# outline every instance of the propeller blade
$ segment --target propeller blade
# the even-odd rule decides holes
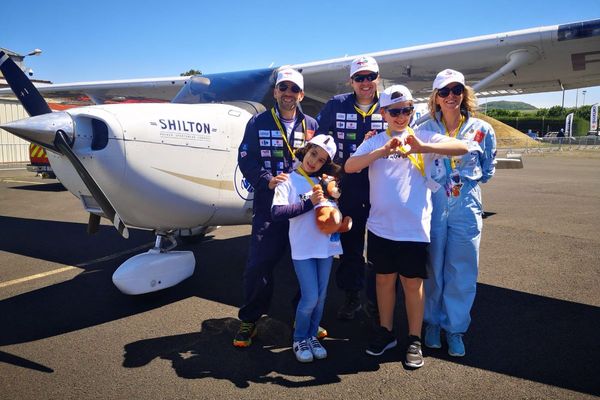
[[[112,206],[107,198],[72,150],[69,144],[69,139],[66,133],[59,129],[56,133],[55,145],[63,155],[67,157],[90,192],[102,210],[105,216],[110,220],[121,235],[125,238],[129,238],[129,233],[127,227],[124,225],[116,211]]]

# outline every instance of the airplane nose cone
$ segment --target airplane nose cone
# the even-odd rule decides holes
[[[74,137],[74,122],[71,116],[65,112],[56,112],[36,116],[0,125],[0,128],[4,129],[9,132],[28,141],[53,150],[58,151],[54,143],[57,131],[60,130],[64,131],[72,144]]]

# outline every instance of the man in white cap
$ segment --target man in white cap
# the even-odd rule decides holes
[[[377,90],[379,79],[379,66],[373,57],[363,56],[353,60],[350,66],[350,85],[354,91],[335,96],[327,102],[317,117],[319,128],[316,134],[329,134],[334,136],[338,144],[338,149],[335,161],[343,165],[363,141],[366,133],[383,128],[383,119],[379,112]],[[365,225],[369,210],[368,172],[366,168],[361,173],[344,176],[339,184],[342,193],[339,204],[342,214],[352,217],[353,229],[341,235],[343,254],[340,258],[340,264],[336,272],[336,285],[345,292],[345,301],[338,313],[338,318],[349,320],[354,319],[357,311],[361,310],[360,291],[366,286],[367,305],[365,310],[374,319],[377,315],[377,309],[374,285],[374,275],[369,268],[365,269],[364,248]]]
[[[285,253],[288,245],[288,221],[272,221],[271,208],[275,187],[288,179],[288,173],[292,171],[294,155],[291,153],[313,137],[318,125],[312,117],[304,115],[297,107],[304,97],[304,77],[297,71],[290,68],[283,68],[278,71],[273,94],[276,104],[271,110],[258,114],[251,118],[247,124],[244,136],[238,150],[238,165],[245,179],[251,184],[254,191],[252,229],[249,253],[243,276],[244,302],[238,313],[241,325],[232,343],[237,347],[249,347],[256,332],[256,322],[262,315],[267,313],[270,306],[273,289],[273,269]]]
[[[380,113],[387,123],[388,127],[360,145],[354,155],[348,159],[345,165],[346,173],[357,173],[368,166],[371,207],[367,222],[368,236],[368,259],[376,273],[376,286],[380,325],[366,351],[368,355],[378,356],[397,345],[396,336],[392,333],[397,281],[399,276],[403,288],[408,325],[408,334],[405,363],[408,368],[420,368],[424,363],[421,347],[421,331],[424,304],[423,280],[427,278],[426,268],[430,238],[431,202],[431,191],[436,189],[435,184],[426,178],[433,157],[423,153],[432,153],[448,155],[461,155],[467,152],[466,144],[438,133],[424,131],[415,133],[408,125],[414,112],[413,98],[407,87],[395,84],[382,92],[379,99]]]

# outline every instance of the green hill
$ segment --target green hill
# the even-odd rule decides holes
[[[487,108],[488,110],[492,109],[511,110],[525,111],[532,110],[537,110],[536,107],[527,103],[518,101],[491,101],[487,103]],[[480,104],[480,108],[485,108],[485,102],[484,104]]]

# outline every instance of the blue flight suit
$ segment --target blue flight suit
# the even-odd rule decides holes
[[[368,168],[364,168],[360,173],[345,174],[340,182],[341,196],[339,200],[339,208],[344,216],[350,216],[354,222],[351,231],[341,234],[343,253],[340,257],[341,262],[336,272],[336,285],[341,289],[347,291],[360,291],[365,285],[365,261],[363,257],[366,223],[370,208],[369,191]],[[366,133],[371,130],[381,131],[387,126],[381,115],[375,97],[375,106],[368,115],[364,116],[355,109],[356,97],[354,93],[347,93],[335,96],[327,102],[317,117],[319,128],[316,134],[329,134],[334,136],[338,145],[338,152],[334,161],[343,166],[348,158],[352,155],[363,141]],[[376,299],[374,283],[374,273],[371,278],[367,280],[367,297],[371,302],[376,304]]]
[[[448,333],[463,333],[467,331],[471,320],[470,311],[475,298],[483,211],[480,183],[486,183],[495,173],[496,139],[494,130],[488,123],[473,117],[467,116],[456,137],[468,144],[469,152],[460,157],[453,157],[455,164],[453,168],[449,157],[436,158],[431,168],[431,177],[441,185],[440,189],[432,193],[433,208],[431,226],[430,263],[428,270],[429,278],[424,281],[425,293],[425,309],[424,320],[429,324],[439,325]],[[435,119],[430,119],[418,127],[443,134],[447,134],[438,111]]]
[[[270,180],[281,173],[291,173],[293,165],[292,156],[272,115],[270,109],[251,118],[247,124],[243,139],[238,150],[238,162],[241,172],[254,189],[252,229],[249,253],[243,277],[244,304],[240,309],[238,315],[240,320],[246,322],[254,322],[268,312],[273,291],[273,269],[285,253],[289,245],[288,236],[288,220],[272,222],[271,209],[274,192],[268,186]],[[297,109],[295,123],[292,130],[293,134],[286,137],[290,146],[294,149],[301,147],[313,136],[318,126],[314,118],[305,115]]]

